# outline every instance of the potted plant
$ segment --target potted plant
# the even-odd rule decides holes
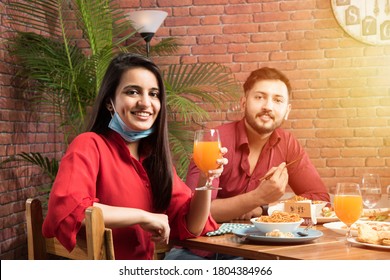
[[[17,60],[17,65],[21,67],[20,76],[29,83],[26,89],[39,105],[48,105],[60,120],[60,125],[66,144],[74,136],[81,132],[90,107],[93,102],[105,71],[116,52],[132,52],[143,53],[145,49],[139,41],[143,39],[139,37],[124,13],[114,4],[106,0],[27,0],[22,2],[15,1],[9,4],[10,17],[15,33],[9,41],[10,51]],[[169,135],[176,166],[179,176],[184,177],[187,169],[192,148],[192,128],[195,123],[202,123],[208,120],[208,112],[193,100],[202,100],[214,105],[218,111],[227,101],[236,101],[237,84],[226,67],[214,63],[188,65],[170,65],[163,73],[167,94],[167,104],[170,115]],[[58,159],[46,157],[39,153],[20,153],[10,157],[1,164],[13,161],[24,161],[39,166],[53,181],[58,169]],[[151,55],[168,55],[173,53],[179,48],[176,38],[165,38],[151,48]],[[78,31],[82,33],[78,36],[73,36]],[[22,30],[33,30],[33,32],[20,31]]]

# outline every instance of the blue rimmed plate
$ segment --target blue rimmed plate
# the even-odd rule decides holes
[[[233,233],[239,237],[245,237],[246,240],[258,241],[268,243],[302,243],[314,240],[324,235],[322,231],[310,229],[307,232],[309,236],[301,236],[296,233],[298,232],[293,232],[294,237],[276,237],[266,236],[266,233],[260,231],[254,227],[248,227],[250,228],[245,228],[233,229]],[[298,230],[303,230],[303,228]]]

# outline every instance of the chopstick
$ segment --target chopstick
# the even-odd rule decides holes
[[[276,170],[271,173],[262,177],[259,179],[257,180],[260,182],[264,180],[269,180],[274,174]],[[285,165],[287,166],[284,167],[287,167],[301,160],[303,156],[302,154],[301,156],[292,161]]]

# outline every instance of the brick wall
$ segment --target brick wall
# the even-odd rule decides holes
[[[15,67],[13,58],[8,54],[6,43],[3,39],[8,37],[9,24],[7,20],[6,11],[7,6],[1,1],[0,6],[0,31],[1,35],[0,46],[0,162],[7,157],[22,152],[37,152],[49,157],[60,157],[64,149],[63,140],[63,135],[56,133],[59,129],[56,119],[48,108],[33,108],[29,101],[32,96],[22,90],[20,81],[17,76],[18,67]],[[21,162],[7,165],[0,169],[0,259],[22,259],[27,257],[26,234],[26,229],[24,211],[26,198],[39,196],[44,200],[45,188],[50,187],[49,178],[42,176],[41,171]]]
[[[175,63],[217,62],[228,66],[236,78],[242,82],[252,70],[262,66],[275,67],[285,72],[290,79],[294,90],[290,118],[283,126],[295,135],[306,149],[331,192],[337,182],[347,180],[358,181],[363,172],[370,171],[381,174],[383,187],[390,184],[390,46],[372,46],[355,41],[340,28],[333,15],[329,1],[322,0],[290,1],[255,0],[165,0],[154,1],[120,0],[121,7],[127,11],[142,8],[160,9],[167,11],[169,15],[151,43],[153,44],[163,37],[174,36],[181,40],[181,47],[176,56],[153,58],[161,67]],[[0,109],[0,159],[17,151],[43,151],[51,153],[59,142],[58,138],[54,137],[55,125],[49,122],[38,127],[38,121],[42,123],[43,119],[32,113],[14,83],[15,71],[7,56],[4,46],[0,44]],[[39,176],[29,176],[35,171],[20,167],[0,171],[1,191],[0,230],[1,258],[21,258],[25,249],[23,215],[23,203],[27,196],[36,194],[35,186],[39,185]],[[233,104],[221,113],[213,112],[211,126],[240,118],[241,113]],[[0,27],[2,31],[8,27],[4,15],[4,6],[0,3]]]

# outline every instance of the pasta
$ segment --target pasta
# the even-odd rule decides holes
[[[287,200],[285,201],[292,202],[298,202],[310,200],[310,199],[300,196],[296,195],[295,196],[290,198]],[[312,200],[311,203],[314,204],[320,204],[324,202],[322,201],[316,200]]]
[[[257,219],[258,222],[280,223],[287,222],[297,222],[301,220],[301,216],[300,218],[299,214],[293,213],[289,213],[281,211],[275,211],[269,216],[262,216]]]

